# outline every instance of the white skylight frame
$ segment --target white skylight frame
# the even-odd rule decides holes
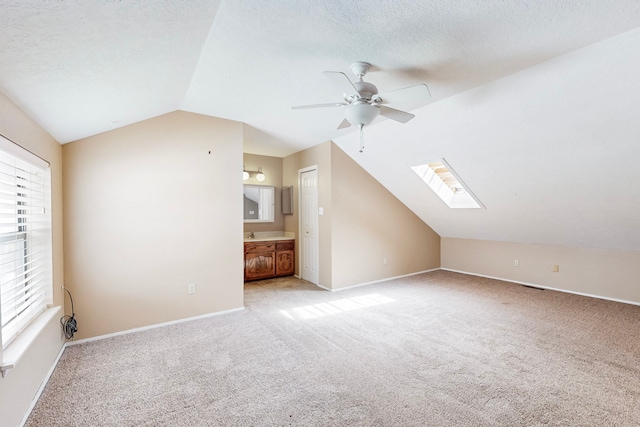
[[[420,165],[410,167],[450,208],[457,209],[486,209],[482,203],[470,190],[444,158]]]

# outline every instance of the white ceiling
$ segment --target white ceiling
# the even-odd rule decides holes
[[[298,0],[84,1],[0,0],[0,89],[55,138],[65,143],[179,109],[248,123],[245,152],[282,157],[331,138],[442,236],[640,250],[638,162],[640,129],[635,123],[639,111],[640,37],[640,3],[636,0],[582,0],[564,1],[482,0],[378,1]],[[349,65],[356,60],[368,61],[374,67],[365,79],[376,84],[381,92],[427,82],[433,96],[428,106],[412,111],[418,116],[406,125],[384,120],[366,130],[367,151],[360,155],[352,130],[335,131],[342,118],[342,109],[289,110],[294,105],[340,101],[341,97],[321,72],[327,70],[349,72]],[[408,166],[444,156],[488,209],[452,211],[422,186]]]

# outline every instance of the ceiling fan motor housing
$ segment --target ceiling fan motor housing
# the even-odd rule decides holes
[[[370,101],[373,96],[378,94],[377,87],[369,82],[360,81],[352,83],[357,90],[359,95],[358,99]]]

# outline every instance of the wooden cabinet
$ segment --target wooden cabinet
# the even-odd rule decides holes
[[[294,240],[288,241],[278,241],[276,244],[276,276],[281,276],[292,275],[295,273],[294,254]]]
[[[245,268],[244,277],[245,281],[255,280],[281,276],[291,275],[295,273],[294,252],[294,240],[283,240],[281,241],[245,242],[244,248],[245,262]]]
[[[265,278],[274,277],[276,272],[275,268],[276,248],[276,242],[252,242],[250,243],[245,243],[245,281]]]

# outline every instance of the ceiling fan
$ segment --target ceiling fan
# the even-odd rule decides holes
[[[357,77],[357,81],[353,82],[343,72],[325,71],[324,75],[343,91],[343,102],[295,106],[291,109],[302,109],[332,107],[345,107],[345,117],[337,129],[341,129],[356,125],[360,131],[360,152],[364,151],[363,136],[363,127],[370,124],[380,115],[404,124],[414,118],[414,114],[388,107],[387,104],[418,103],[426,102],[431,95],[426,84],[422,84],[380,94],[375,85],[362,80],[370,69],[370,63],[358,61],[351,64],[351,70]]]

